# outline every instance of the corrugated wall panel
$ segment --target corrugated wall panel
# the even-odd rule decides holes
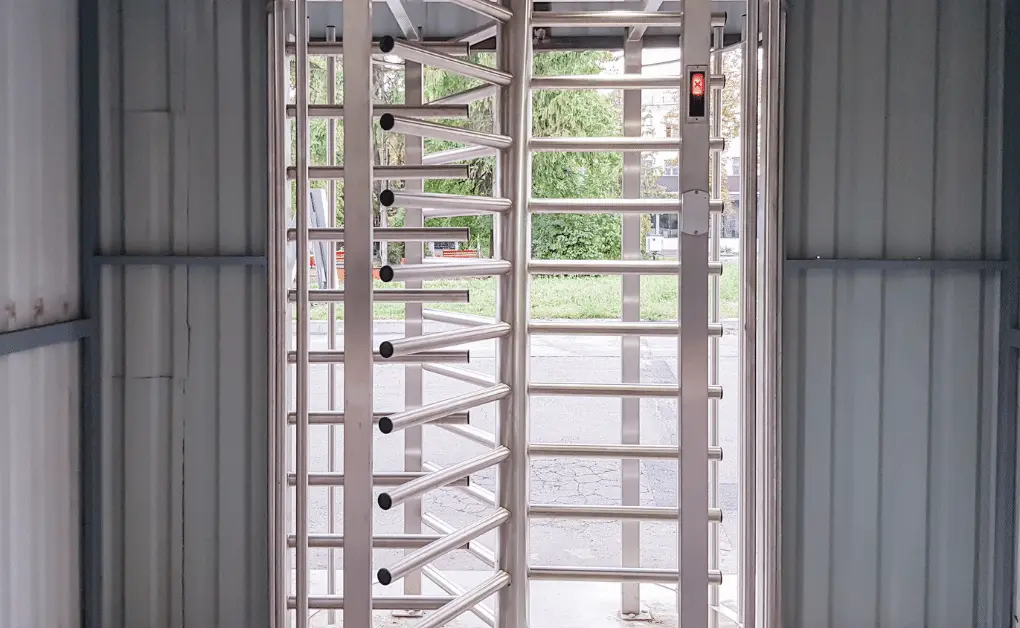
[[[267,316],[266,274],[260,267],[170,266],[109,267],[103,271],[103,415],[107,448],[105,475],[107,526],[106,626],[199,627],[265,626],[268,615],[266,418]],[[105,94],[109,103],[105,152],[111,158],[103,179],[108,191],[101,226],[103,254],[263,255],[266,223],[265,44],[264,3],[246,0],[108,1],[103,19]]]
[[[36,2],[0,1],[0,263],[0,333],[76,319],[80,311],[79,287],[78,106],[77,2],[73,0],[40,0]],[[80,360],[78,344],[63,344],[0,357],[0,626],[48,626],[71,628],[79,625],[79,385]]]
[[[839,269],[789,270],[784,295],[784,618],[789,627],[917,626],[925,628],[990,625],[991,531],[994,525],[994,467],[1000,283],[995,272],[863,269],[849,264]],[[789,3],[787,65],[785,207],[788,258],[982,259],[999,257],[1001,213],[997,133],[1002,8],[999,0],[962,2],[804,0]]]

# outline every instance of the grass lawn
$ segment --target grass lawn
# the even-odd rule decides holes
[[[532,319],[618,319],[621,315],[621,278],[617,276],[571,276],[567,277],[536,277],[532,279],[531,305]],[[468,289],[470,293],[470,303],[445,303],[427,304],[428,308],[484,316],[495,316],[496,278],[479,279],[447,280],[425,282],[425,288]],[[677,280],[675,276],[646,276],[641,278],[641,316],[643,320],[677,320]],[[738,300],[738,267],[736,263],[725,264],[723,274],[720,280],[721,318],[733,318],[737,316]],[[375,304],[375,318],[380,319],[402,319],[405,306],[395,303]],[[312,319],[323,320],[327,318],[327,305],[317,303],[312,309]],[[385,284],[377,282],[377,289],[400,288],[402,284]],[[343,318],[343,305],[337,304],[338,317]]]

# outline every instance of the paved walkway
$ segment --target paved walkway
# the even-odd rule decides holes
[[[614,338],[566,336],[535,336],[532,341],[531,381],[605,383],[620,382],[620,341]],[[544,519],[531,522],[531,564],[547,565],[606,566],[620,564],[619,522]],[[531,438],[533,442],[572,443],[620,443],[620,403],[618,399],[552,398],[535,397],[531,403]],[[620,461],[548,458],[532,461],[531,492],[532,503],[587,504],[618,504],[620,500]],[[720,340],[721,382],[726,393],[720,405],[720,443],[724,449],[724,460],[720,465],[720,505],[724,511],[724,522],[720,529],[721,564],[724,574],[736,573],[737,513],[737,348],[734,334]],[[541,609],[542,621],[533,624],[538,628],[574,626],[556,609],[573,606],[585,621],[575,625],[591,628],[597,616],[613,617],[619,600],[619,585],[595,583],[541,583],[533,584],[534,610]],[[677,403],[671,399],[649,399],[641,402],[642,443],[649,444],[677,444]],[[427,495],[423,508],[456,527],[467,525],[490,509],[455,489],[443,489]],[[677,465],[671,461],[643,461],[642,466],[642,504],[676,507]],[[642,522],[642,566],[666,568],[676,567],[676,523]],[[642,339],[641,380],[648,383],[676,383],[676,343],[670,338]],[[424,458],[445,466],[482,452],[484,448],[430,425],[424,432]],[[403,365],[380,365],[375,372],[375,403],[378,410],[403,408]],[[397,471],[403,469],[403,436],[376,434],[375,471]],[[434,564],[437,568],[469,578],[485,577],[486,567],[466,552],[455,552]],[[425,373],[425,402],[435,401],[469,391],[473,386],[437,375]],[[329,488],[310,488],[310,532],[328,532]],[[328,427],[311,427],[309,469],[314,472],[328,470],[329,444]],[[311,365],[311,410],[328,409],[328,366]],[[495,370],[495,342],[469,344],[471,363],[463,368],[490,374]],[[642,586],[643,596],[666,624],[675,596],[658,585]],[[402,533],[402,508],[375,515],[376,533]],[[472,412],[471,424],[491,432],[495,426],[493,404]],[[323,594],[328,563],[325,550],[310,550],[311,567],[321,575]],[[376,341],[402,337],[401,323],[377,325]],[[492,469],[472,477],[472,482],[489,489],[495,488]],[[336,469],[342,469],[342,428],[337,428],[334,445]],[[374,558],[379,566],[395,560],[402,552],[379,550]],[[334,510],[339,532],[343,502],[341,490],[335,490]],[[326,348],[325,334],[313,336],[312,349]],[[337,368],[337,399],[343,396],[342,367]],[[428,323],[426,333],[450,328],[440,324]],[[481,541],[491,548],[495,539],[490,533]],[[389,594],[400,593],[399,583],[390,588]],[[735,599],[734,595],[723,594],[723,601]]]

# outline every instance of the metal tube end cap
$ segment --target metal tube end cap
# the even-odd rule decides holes
[[[380,268],[380,280],[384,282],[392,282],[394,277],[394,273],[393,268],[389,265],[385,265]]]
[[[380,344],[379,353],[384,358],[390,358],[394,355],[394,350],[391,342],[385,341]]]
[[[381,128],[386,131],[388,131],[392,129],[395,123],[394,116],[390,113],[385,113],[380,116],[379,124]]]
[[[379,44],[381,52],[386,53],[390,53],[393,49],[395,44],[395,40],[392,36],[386,35],[381,38]]]
[[[395,199],[395,195],[393,191],[389,189],[387,189],[380,192],[379,196],[379,200],[382,205],[388,207],[394,203]]]
[[[392,500],[390,496],[386,493],[381,493],[377,499],[379,507],[384,510],[388,510],[392,508]]]
[[[377,573],[377,578],[380,584],[384,585],[388,585],[392,583],[392,577],[388,569],[382,568]]]
[[[393,423],[391,417],[382,417],[379,421],[379,426],[380,432],[384,434],[390,434],[393,430]]]

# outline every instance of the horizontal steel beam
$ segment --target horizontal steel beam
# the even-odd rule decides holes
[[[406,105],[378,105],[373,107],[373,114],[377,118],[387,115],[397,115],[418,118],[453,119],[469,119],[469,110],[466,104],[456,105],[452,104],[446,105],[427,104],[418,106]],[[343,105],[309,105],[308,112],[310,118],[327,118],[342,119],[344,110]],[[293,118],[296,114],[296,105],[288,105],[286,110],[288,118]]]
[[[372,598],[372,610],[403,611],[432,611],[440,609],[458,598],[452,596],[381,596]],[[315,610],[343,610],[345,605],[343,596],[327,595],[325,596],[309,596],[308,601],[308,608]],[[288,609],[296,609],[296,599],[292,596],[287,599]]]
[[[97,329],[92,319],[78,319],[76,320],[50,324],[0,333],[0,356],[4,356],[48,346],[75,342],[93,335]]]

